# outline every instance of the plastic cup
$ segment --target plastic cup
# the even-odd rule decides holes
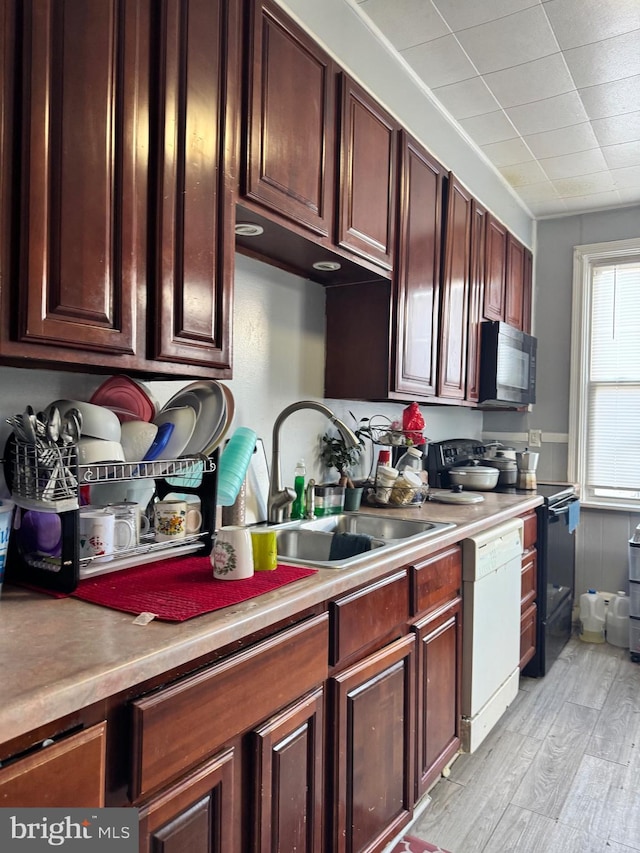
[[[251,531],[251,536],[253,555],[254,571],[269,571],[277,569],[277,548],[276,531],[269,529],[256,529]]]

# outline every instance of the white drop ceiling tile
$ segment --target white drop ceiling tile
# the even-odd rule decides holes
[[[542,0],[483,0],[483,2],[460,2],[460,0],[433,0],[434,6],[438,9],[449,25],[454,31],[483,24],[539,4]]]
[[[599,41],[635,29],[640,29],[640,3],[636,0],[548,0],[545,4],[545,10],[561,47],[566,49]]]
[[[477,71],[466,55],[453,35],[448,35],[427,43],[403,50],[401,54],[408,63],[425,82],[428,87],[432,89],[454,83],[477,76]]]
[[[537,59],[558,52],[558,46],[542,6],[537,5],[494,21],[457,32],[458,39],[471,60],[482,74],[493,72]]]
[[[565,51],[566,61],[578,89],[626,78],[640,74],[640,34],[636,31]]]
[[[565,212],[566,208],[563,201],[560,199],[553,201],[541,201],[537,202],[531,201],[526,201],[525,203],[530,212],[533,216],[538,218],[555,215]]]
[[[618,190],[618,194],[622,203],[627,204],[640,204],[640,188],[634,187],[630,187]],[[635,216],[636,223],[638,219],[638,215],[635,211],[629,214]]]
[[[560,197],[554,185],[550,181],[546,180],[539,183],[526,185],[518,190],[518,195],[528,204],[533,203],[559,201]]]
[[[588,121],[563,128],[544,132],[524,135],[524,140],[535,157],[542,158],[582,151],[598,147],[598,141],[592,127]]]
[[[589,193],[585,195],[564,198],[565,209],[569,212],[579,212],[617,207],[620,203],[620,197],[618,192],[614,191],[596,193]]]
[[[498,111],[500,106],[481,77],[477,76],[473,78],[434,89],[433,93],[451,115],[456,119],[466,118],[486,113]]]
[[[364,0],[360,5],[360,10],[365,13],[384,34],[396,49],[400,50],[436,39],[450,33],[449,27],[445,23],[432,4],[423,0],[394,0],[393,4],[385,0]]]
[[[579,93],[588,115],[592,120],[640,110],[640,74],[625,79],[580,89]],[[640,52],[640,32],[638,38],[638,49]],[[640,9],[640,1],[637,5]]]
[[[504,112],[500,111],[494,112],[461,120],[460,124],[467,132],[477,145],[482,146],[491,143],[514,138],[518,135],[516,131]]]
[[[591,174],[607,170],[608,165],[600,149],[593,149],[589,151],[569,154],[557,157],[548,158],[540,161],[540,165],[551,180]]]
[[[608,164],[611,169],[622,168],[629,166],[640,165],[640,141],[636,141],[617,145],[602,147],[603,154]]]
[[[599,142],[603,146],[612,145],[635,141],[640,139],[640,111],[619,116],[596,120],[591,122],[595,134]]]
[[[539,59],[485,75],[485,79],[488,86],[504,108],[529,103],[572,91],[576,88],[560,52]]]
[[[507,114],[519,132],[523,136],[556,129],[585,122],[587,118],[582,102],[578,94],[574,91],[536,102],[512,107],[505,110]]]
[[[617,189],[632,187],[640,187],[640,165],[636,165],[618,169],[614,169],[611,173],[613,178],[614,184]]]
[[[531,161],[529,162],[516,164],[499,168],[500,172],[510,185],[515,188],[519,188],[527,185],[539,183],[545,179],[545,173],[537,161]]]
[[[593,174],[555,180],[553,183],[560,195],[564,197],[571,197],[598,194],[606,192],[611,192],[616,189],[614,185],[611,173],[607,171]]]
[[[498,167],[507,166],[519,163],[527,162],[533,159],[533,155],[521,137],[514,138],[481,146],[482,150],[492,163]]]

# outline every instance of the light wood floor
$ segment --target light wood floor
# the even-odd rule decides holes
[[[630,662],[628,651],[606,644],[588,645],[576,638],[571,640],[546,676],[541,679],[522,678],[517,698],[474,755],[461,755],[452,766],[449,778],[440,780],[430,792],[431,802],[407,832],[455,853],[625,853],[640,851],[640,665]]]

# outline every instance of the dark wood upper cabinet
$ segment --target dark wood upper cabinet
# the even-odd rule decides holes
[[[4,130],[16,116],[11,138],[2,131],[3,188],[11,192],[12,232],[10,247],[3,246],[2,265],[17,288],[3,288],[0,355],[5,361],[74,368],[173,375],[230,377],[233,217],[232,197],[238,100],[235,96],[240,28],[236,0],[158,0],[110,0],[89,4],[82,0],[41,0],[8,6],[3,19],[4,39],[16,47],[12,73],[22,86],[11,117],[2,117]]]
[[[503,225],[490,214],[487,214],[486,231],[485,272],[485,280],[483,306],[483,318],[487,320],[504,321],[505,317],[506,254],[507,230]]]
[[[274,3],[264,0],[251,0],[249,17],[250,37],[247,47],[248,108],[246,117],[242,183],[243,195],[320,235],[329,236],[333,226],[335,143],[335,66],[329,56]]]
[[[482,306],[484,292],[485,258],[487,211],[477,201],[473,200],[472,209],[471,250],[471,271],[469,297],[468,333],[467,352],[466,381],[466,399],[471,402],[477,402],[479,398]]]
[[[444,243],[438,382],[438,397],[464,400],[466,391],[466,373],[469,297],[471,262],[472,197],[450,171],[448,183]]]
[[[437,385],[438,331],[440,311],[440,275],[443,167],[404,131],[401,135],[400,203],[394,303],[395,313],[395,391],[422,396],[435,396]]]
[[[77,350],[100,352],[134,354],[139,346],[136,325],[136,283],[146,278],[146,210],[149,12],[147,2],[122,3],[111,0],[91,5],[82,0],[23,2],[21,32],[17,33],[22,55],[21,199],[20,210],[19,299],[15,316],[17,341]]]
[[[341,246],[390,270],[393,266],[396,190],[396,158],[398,126],[393,118],[363,89],[342,72],[341,77],[339,190],[337,243]]]
[[[505,322],[518,329],[523,329],[524,268],[524,246],[512,235],[508,233],[507,242],[505,312]]]
[[[531,334],[532,324],[532,299],[533,295],[532,290],[533,260],[533,256],[531,250],[525,249],[524,254],[523,291],[523,306],[522,329],[526,334]]]
[[[152,253],[155,260],[153,292],[156,296],[153,358],[162,361],[231,369],[231,323],[233,272],[231,260],[235,222],[231,178],[235,113],[234,69],[238,60],[237,32],[239,25],[233,0],[162,0],[158,43],[158,65],[157,122],[154,135],[158,141],[157,168],[154,173],[153,210],[158,219]]]

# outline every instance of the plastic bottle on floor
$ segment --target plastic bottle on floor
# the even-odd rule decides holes
[[[579,636],[582,641],[592,643],[603,643],[605,640],[605,603],[603,598],[593,589],[589,589],[587,593],[583,593],[580,597],[580,611],[581,631]]]
[[[629,648],[629,626],[630,600],[624,591],[618,591],[612,598],[607,609],[606,630],[606,638],[608,643],[618,647],[625,648]]]

